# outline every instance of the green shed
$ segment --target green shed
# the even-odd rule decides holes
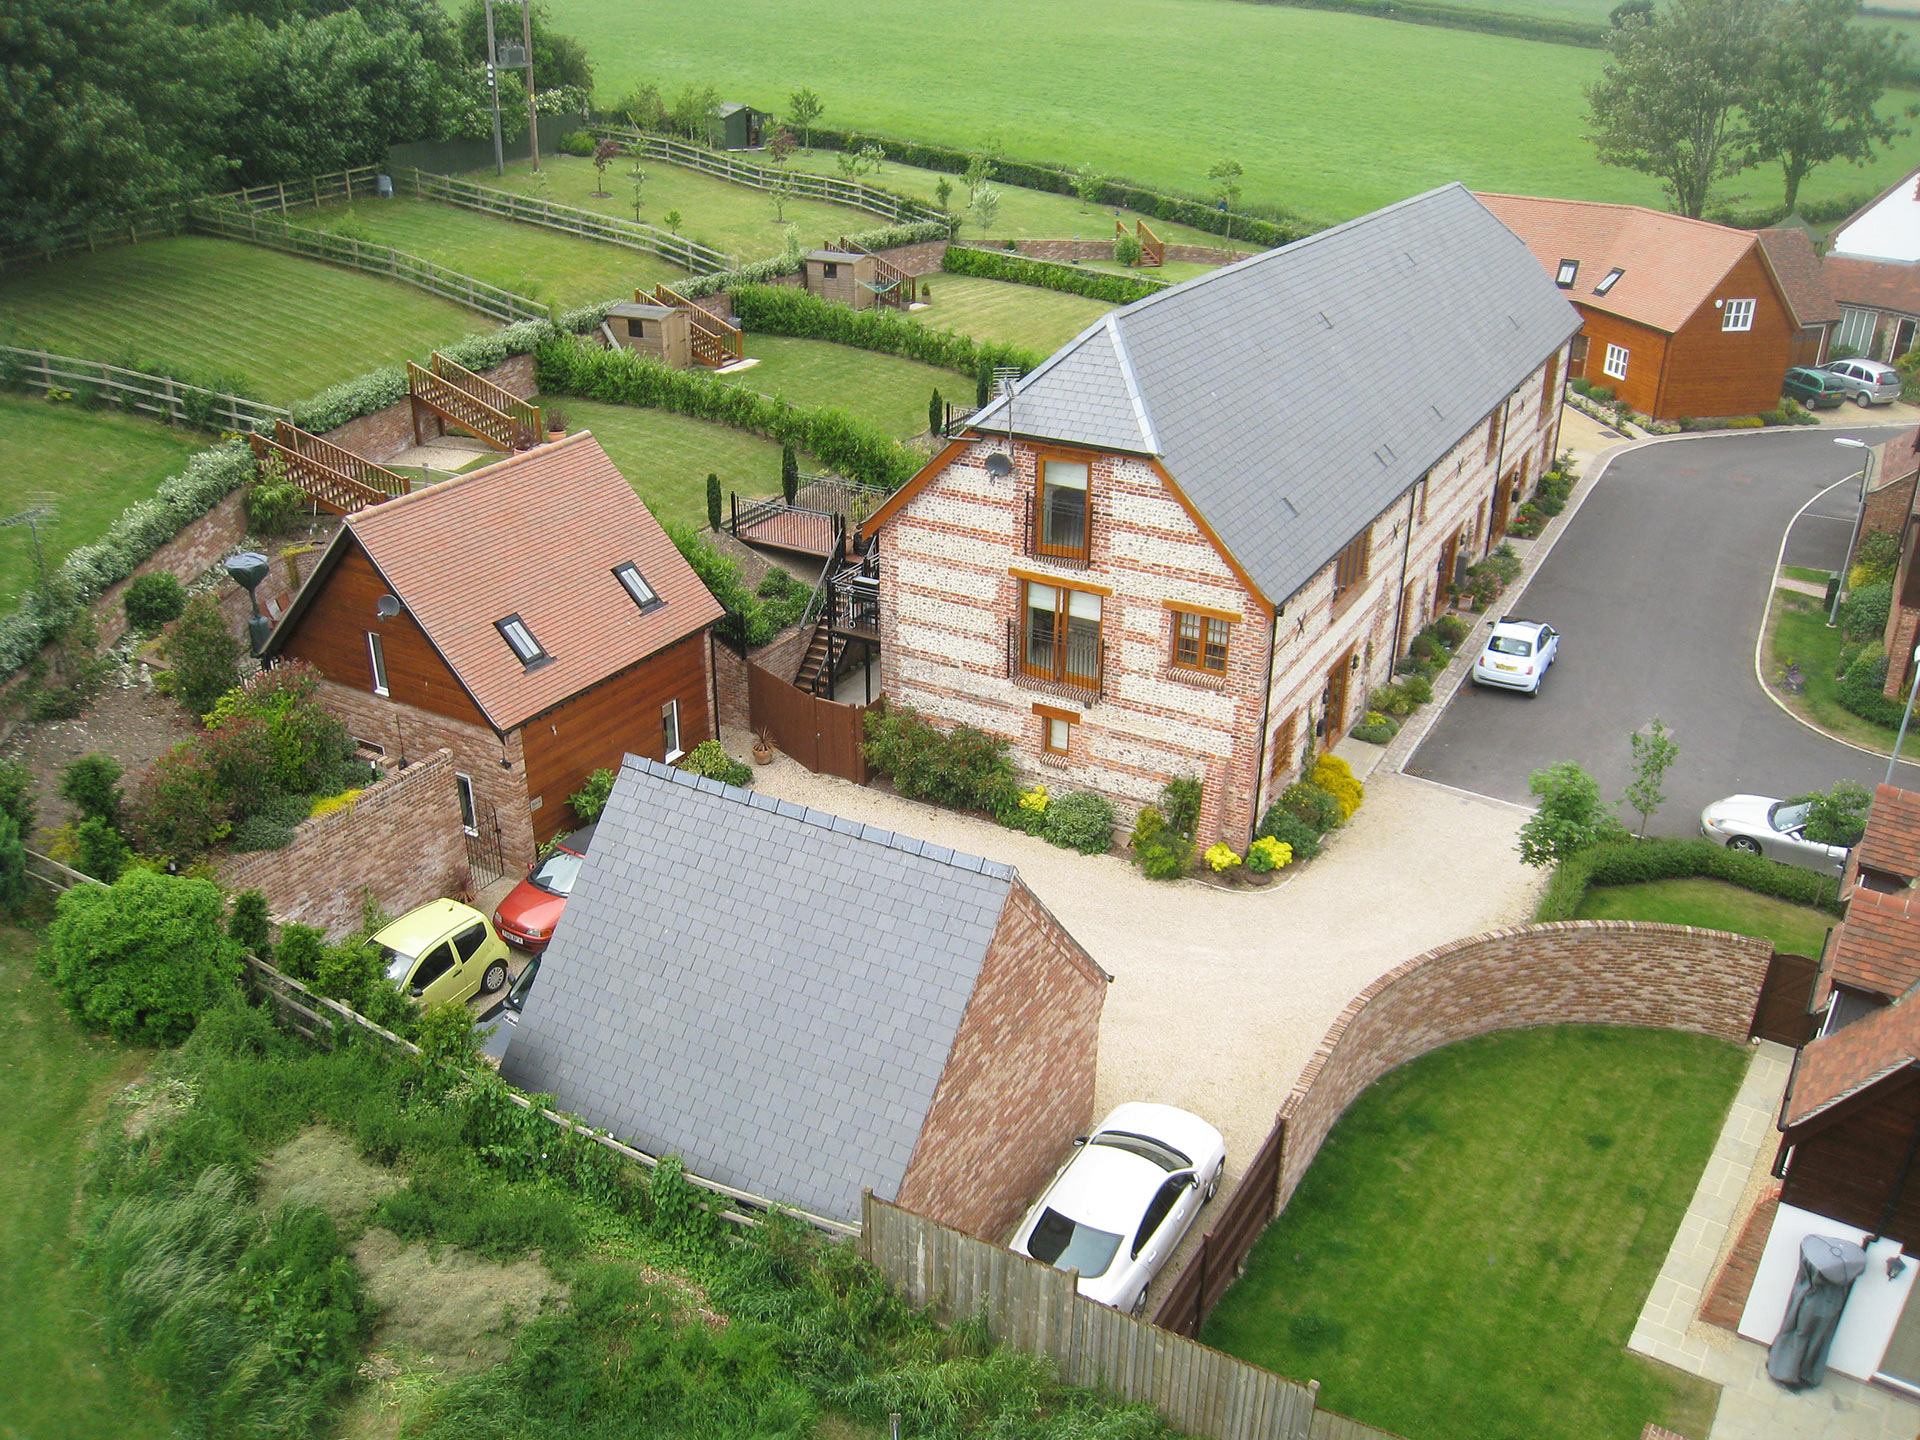
[[[764,129],[775,116],[738,102],[723,102],[715,107],[709,116],[708,130],[709,144],[715,148],[734,150],[757,148],[764,143]]]

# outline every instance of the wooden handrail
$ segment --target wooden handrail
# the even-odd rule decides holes
[[[692,349],[695,360],[704,365],[722,367],[741,359],[744,353],[743,334],[739,327],[732,325],[662,283],[657,285],[651,298],[636,290],[636,300],[652,299],[654,303],[686,311],[690,319]]]
[[[409,395],[442,417],[466,429],[495,448],[512,454],[521,436],[521,426],[517,420],[433,372],[408,361]]]
[[[286,421],[277,421],[275,427],[274,441],[287,449],[298,452],[317,464],[338,472],[370,488],[382,491],[390,498],[410,493],[412,483],[408,477],[374,463],[319,436],[302,430]]]
[[[330,467],[276,440],[256,433],[246,437],[259,460],[277,458],[283,467],[288,480],[300,488],[321,508],[343,516],[384,502],[393,497],[388,491],[366,484],[350,475]]]
[[[494,382],[462,366],[437,351],[430,356],[430,367],[433,374],[523,425],[537,438],[543,434],[543,417],[541,409]]]

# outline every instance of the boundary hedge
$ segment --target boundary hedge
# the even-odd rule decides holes
[[[822,341],[909,358],[975,377],[983,367],[1013,366],[1025,374],[1038,366],[1044,357],[1028,349],[1003,342],[985,342],[952,332],[932,328],[896,311],[878,308],[860,310],[828,301],[798,288],[746,285],[730,291],[736,317],[747,331]]]
[[[1578,853],[1556,868],[1541,898],[1534,917],[1538,923],[1573,919],[1589,888],[1706,876],[1759,894],[1820,909],[1839,917],[1843,912],[1836,878],[1788,866],[1703,840],[1650,839],[1601,844]]]
[[[797,273],[804,264],[804,252],[777,255],[744,264],[732,270],[713,272],[678,283],[674,288],[686,298],[699,298],[747,284],[765,284],[785,275]],[[870,250],[879,250],[948,239],[952,228],[950,222],[919,222],[848,234],[842,237],[850,244]]]
[[[1080,295],[1118,305],[1126,305],[1170,287],[1168,282],[1087,270],[1057,262],[1033,259],[1013,252],[985,250],[950,244],[942,257],[942,267],[946,272],[1026,285]]]

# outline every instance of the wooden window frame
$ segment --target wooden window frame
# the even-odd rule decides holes
[[[1758,302],[1753,298],[1725,299],[1722,309],[1723,333],[1744,333],[1751,332]],[[1744,323],[1734,324],[1736,313]]]
[[[1542,391],[1541,408],[1543,416],[1550,412],[1554,404],[1556,387],[1559,377],[1560,355],[1557,351],[1548,359]]]
[[[1626,380],[1630,358],[1630,348],[1609,342],[1603,364],[1603,374],[1608,378],[1616,380]],[[1618,369],[1614,367],[1618,356]]]
[[[1332,599],[1335,608],[1339,607],[1363,586],[1368,578],[1370,557],[1372,527],[1368,526],[1343,549],[1333,562]]]
[[[1231,643],[1232,619],[1224,614],[1197,607],[1190,607],[1169,603],[1171,639],[1170,661],[1177,670],[1218,677],[1226,677],[1231,661]],[[1189,624],[1193,625],[1192,658],[1183,658],[1183,630]],[[1219,662],[1217,666],[1208,662],[1215,645],[1215,626],[1219,631]]]
[[[1104,678],[1104,649],[1105,597],[1111,593],[1069,585],[1050,579],[1026,579],[1021,582],[1018,665],[1019,673],[1033,679],[1098,693]],[[1089,595],[1101,602],[1101,613],[1096,623],[1093,646],[1095,673],[1090,678],[1073,674],[1067,668],[1068,645],[1066,640],[1071,601],[1067,597],[1076,592]],[[1030,601],[1030,591],[1035,585],[1055,592],[1055,664],[1049,669],[1029,663],[1031,650],[1030,617],[1034,608]]]
[[[1032,708],[1033,713],[1040,722],[1040,748],[1042,754],[1062,759],[1069,758],[1072,727],[1080,723],[1081,716],[1078,712],[1036,703]],[[1065,743],[1057,748],[1052,744],[1053,736],[1052,731],[1055,723],[1067,727]]]
[[[1086,563],[1090,561],[1093,513],[1094,473],[1093,457],[1090,453],[1049,449],[1035,451],[1031,542],[1033,555]],[[1084,465],[1087,471],[1082,542],[1077,548],[1050,544],[1045,540],[1046,526],[1046,468],[1051,462]]]
[[[377,632],[366,632],[367,636],[372,674],[372,690],[375,695],[384,698],[390,698],[390,685],[384,655],[382,636]]]

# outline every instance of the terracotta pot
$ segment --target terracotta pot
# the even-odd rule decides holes
[[[550,443],[563,439],[567,433],[564,427],[556,428],[550,427],[547,431],[547,440]]]
[[[763,766],[769,764],[774,757],[775,751],[772,746],[756,743],[751,750],[751,757],[755,764]]]

